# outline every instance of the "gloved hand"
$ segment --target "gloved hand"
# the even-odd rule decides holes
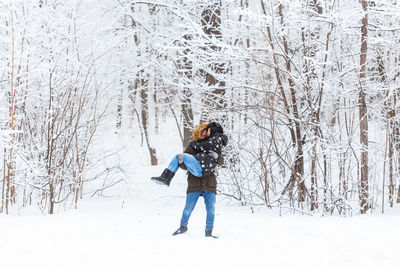
[[[184,161],[184,154],[182,153],[178,154],[177,155],[177,159],[179,164],[182,164]]]
[[[215,159],[219,159],[217,158],[219,157],[217,153],[213,151],[209,151],[207,154],[213,158]]]

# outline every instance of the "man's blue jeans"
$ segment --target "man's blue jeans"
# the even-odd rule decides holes
[[[206,220],[206,230],[212,230],[213,228],[215,216],[215,212],[216,194],[212,192],[205,192],[204,190],[200,192],[187,193],[186,202],[185,207],[183,211],[181,220],[180,224],[183,226],[187,226],[191,214],[200,196],[203,195],[207,213]]]
[[[200,164],[196,158],[192,155],[190,154],[184,153],[183,162],[186,166],[189,172],[193,174],[193,175],[197,177],[201,177],[202,175],[202,168]],[[174,173],[178,170],[179,164],[177,154],[171,161],[168,167],[168,169]]]

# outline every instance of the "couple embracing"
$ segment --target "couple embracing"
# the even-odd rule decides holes
[[[188,171],[188,183],[186,199],[186,203],[182,215],[179,229],[172,234],[174,235],[181,234],[186,232],[189,219],[192,212],[200,196],[203,196],[207,212],[205,234],[206,237],[213,236],[212,232],[214,224],[215,213],[216,191],[217,182],[214,172],[217,165],[221,165],[223,161],[222,155],[222,148],[228,144],[228,138],[224,133],[221,124],[214,122],[204,122],[197,126],[194,131],[191,140],[183,153],[174,156],[169,165],[160,176],[150,178],[155,182],[169,186],[171,181],[179,167]]]

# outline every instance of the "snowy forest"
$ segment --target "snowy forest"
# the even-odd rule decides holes
[[[105,133],[118,138],[129,135],[147,165],[165,165],[170,156],[159,156],[168,143],[159,141],[172,134],[180,139],[180,147],[169,148],[176,153],[182,151],[189,141],[194,127],[204,121],[221,122],[230,141],[224,152],[224,165],[218,169],[218,194],[246,206],[260,206],[303,214],[344,215],[385,212],[400,203],[400,105],[400,6],[397,0],[356,1],[334,0],[148,0],[101,0],[95,1],[73,0],[0,0],[0,162],[1,213],[7,214],[16,209],[32,207],[49,214],[78,207],[82,198],[98,195],[115,186],[123,187],[126,178],[123,167],[116,162],[105,168],[98,167],[101,162],[120,153],[118,148],[108,154],[98,152],[108,137]]]

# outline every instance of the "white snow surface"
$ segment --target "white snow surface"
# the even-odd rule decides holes
[[[341,266],[399,266],[400,258],[398,251],[398,243],[400,219],[398,208],[381,214],[347,217],[325,217],[287,214],[280,216],[275,212],[265,208],[257,208],[252,212],[250,208],[233,205],[221,196],[217,196],[216,215],[214,233],[220,237],[216,239],[204,237],[205,209],[203,199],[200,198],[189,222],[189,232],[179,236],[171,236],[172,232],[178,228],[181,214],[185,201],[186,181],[184,172],[179,170],[170,187],[161,186],[150,181],[150,177],[161,173],[164,166],[136,168],[129,173],[132,178],[130,184],[131,189],[128,196],[106,199],[102,198],[82,200],[78,209],[53,215],[40,215],[26,211],[19,215],[0,215],[0,258],[1,266],[75,266],[258,266]]]

